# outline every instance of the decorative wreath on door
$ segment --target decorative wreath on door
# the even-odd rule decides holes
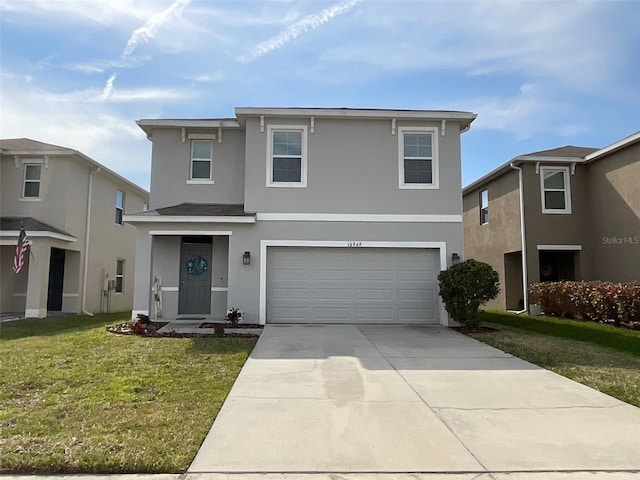
[[[186,262],[186,269],[187,273],[193,276],[198,276],[204,274],[207,270],[207,263],[205,259],[200,256],[195,256],[197,257],[193,257]]]

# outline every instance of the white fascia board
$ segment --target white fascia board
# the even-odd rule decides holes
[[[151,216],[123,215],[123,221],[133,224],[156,223],[256,223],[256,218],[252,216]]]
[[[616,142],[609,145],[586,156],[585,159],[587,161],[591,161],[596,159],[607,154],[624,147],[639,140],[640,140],[640,131],[635,133]]]
[[[537,162],[544,163],[542,162],[551,163],[581,163],[585,161],[584,157],[565,157],[543,156],[532,156],[528,155],[526,156],[519,156],[514,158],[514,161],[531,162]]]
[[[462,223],[462,215],[450,215],[444,214],[440,215],[404,214],[334,214],[312,213],[257,213],[256,217],[258,221],[295,221],[299,222],[303,221],[310,222],[369,222],[392,223]]]
[[[27,231],[27,238],[48,238],[60,240],[70,242],[78,242],[76,237],[55,232],[45,231]],[[5,238],[10,238],[14,239],[11,244],[15,244],[20,234],[20,231],[10,231],[0,231],[0,237]],[[7,245],[5,244],[3,239],[3,245]]]
[[[204,128],[215,128],[220,127],[227,128],[231,127],[240,128],[240,123],[238,120],[225,118],[223,119],[140,119],[135,122],[141,127],[153,127]]]
[[[210,129],[217,128],[240,128],[241,126],[240,121],[233,119],[149,119],[142,119],[135,122],[147,135],[148,140],[154,129],[159,128],[206,128]]]
[[[295,108],[271,108],[249,107],[237,107],[235,110],[236,116],[253,116],[262,115],[266,116],[323,117],[355,118],[378,119],[390,119],[439,120],[445,119],[449,120],[472,121],[478,116],[471,112],[452,111],[418,110],[389,110],[367,109]]]

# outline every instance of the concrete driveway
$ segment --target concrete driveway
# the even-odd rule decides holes
[[[194,474],[321,473],[332,479],[334,474],[390,473],[395,478],[406,478],[403,474],[458,473],[455,478],[484,479],[582,478],[577,474],[596,471],[619,478],[635,478],[640,470],[640,409],[528,363],[448,329],[441,327],[283,325],[266,327],[258,343],[244,367],[188,472]]]

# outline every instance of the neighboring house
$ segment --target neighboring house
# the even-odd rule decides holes
[[[640,280],[640,131],[602,149],[569,146],[518,156],[463,189],[465,256],[490,263],[500,274],[502,290],[499,297],[488,304],[489,308],[523,310],[528,303],[526,285],[543,281],[574,280],[606,280],[620,282]]]
[[[463,252],[460,137],[476,116],[468,112],[400,110],[308,108],[236,108],[236,119],[171,120],[165,119],[137,121],[152,142],[151,211],[125,216],[125,220],[137,226],[136,280],[133,317],[142,312],[156,316],[160,308],[164,318],[223,319],[227,309],[236,306],[244,310],[246,322],[357,323],[447,323],[447,318],[437,292],[437,274]]]
[[[135,246],[135,227],[123,224],[123,214],[143,211],[148,202],[148,192],[77,151],[24,138],[0,140],[1,221],[0,228],[0,312],[24,312],[26,317],[47,317],[47,311],[86,313],[126,311],[132,308]],[[13,273],[12,265],[22,224],[30,241],[30,251],[26,256],[26,262],[19,274]]]

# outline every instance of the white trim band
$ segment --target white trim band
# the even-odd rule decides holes
[[[181,236],[194,235],[217,236],[231,236],[233,231],[217,231],[201,230],[203,231],[193,230],[150,230],[148,235],[157,236]]]
[[[583,249],[582,245],[537,245],[537,250],[540,251],[552,250],[575,251],[580,251]]]
[[[259,221],[298,221],[321,222],[370,222],[393,223],[462,223],[462,215],[453,215],[389,214],[334,214],[312,213],[257,213],[255,218]]]

